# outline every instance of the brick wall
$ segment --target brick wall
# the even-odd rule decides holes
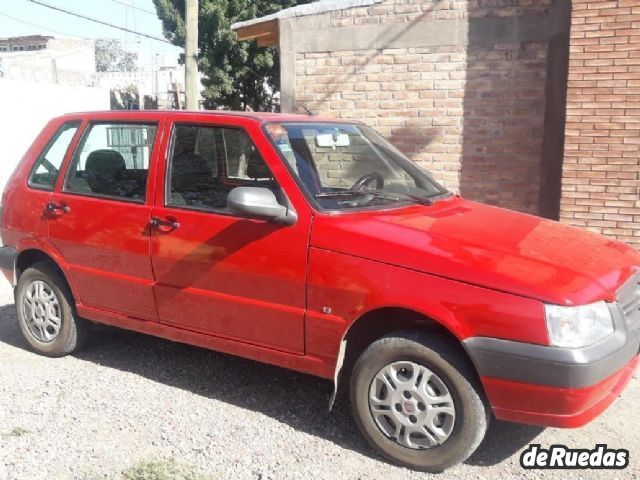
[[[617,0],[613,1],[573,0],[565,151],[561,208],[561,221],[588,228],[640,246],[639,158],[640,136],[640,0]]]
[[[372,6],[332,11],[332,25],[342,26],[384,23],[403,23],[419,21],[429,21],[437,19],[468,18],[474,18],[490,16],[516,16],[534,13],[544,13],[552,4],[554,0],[443,0],[439,1],[429,0],[387,0]]]
[[[540,165],[543,138],[547,43],[522,42],[509,44],[450,46],[297,53],[296,58],[296,100],[317,113],[330,116],[360,119],[373,126],[419,164],[428,169],[448,188],[460,192],[468,198],[532,213],[538,212]],[[544,12],[552,0],[509,0],[425,1],[388,0],[375,6],[333,11],[331,22],[336,25],[357,25],[365,23],[432,21],[439,19],[521,15]]]
[[[438,47],[434,48],[418,48],[297,54],[296,98],[313,111],[323,115],[359,119],[374,127],[413,159],[431,171],[450,188],[458,189],[462,149],[462,104],[464,96],[466,53],[462,47]]]

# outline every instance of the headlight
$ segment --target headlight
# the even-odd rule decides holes
[[[583,347],[593,344],[614,332],[612,315],[606,303],[602,301],[590,305],[571,307],[552,305],[545,305],[546,323],[551,344],[558,347]]]

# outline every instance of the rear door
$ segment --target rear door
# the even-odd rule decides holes
[[[151,236],[151,255],[157,283],[155,289],[160,322],[167,324],[294,353],[304,353],[305,288],[308,244],[311,217],[302,204],[294,205],[299,215],[296,225],[286,226],[263,220],[243,218],[233,214],[226,207],[227,194],[236,186],[257,186],[272,189],[281,202],[286,202],[281,180],[285,180],[282,164],[267,165],[265,158],[271,153],[257,123],[230,117],[220,117],[217,121],[210,115],[190,123],[176,123],[170,127],[171,135],[166,166],[158,176],[156,203],[152,215],[157,222]],[[279,179],[273,175],[279,170]]]
[[[4,220],[10,232],[20,232],[18,236],[26,235],[37,241],[41,239],[46,239],[48,232],[48,220],[44,213],[61,171],[64,160],[70,153],[80,133],[82,121],[79,117],[62,123],[58,121],[51,122],[37,141],[44,143],[33,147],[41,149],[33,165],[28,173],[27,184],[28,191],[24,191],[22,181],[18,187],[16,182],[7,185],[8,189],[15,189],[11,203],[14,208],[8,209],[4,212]],[[16,245],[18,238],[5,238]],[[19,173],[17,178],[23,177]]]
[[[132,122],[109,119],[89,122],[69,163],[66,176],[52,195],[48,210],[50,240],[68,262],[68,267],[83,305],[146,320],[157,320],[153,288],[154,279],[150,262],[149,225],[151,210],[149,199],[153,198],[153,159],[162,129],[161,119],[146,116],[149,120]]]

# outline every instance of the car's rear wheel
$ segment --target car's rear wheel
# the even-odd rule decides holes
[[[429,336],[414,332],[401,332],[378,339],[364,351],[354,366],[351,381],[351,403],[356,421],[368,442],[387,459],[407,467],[432,472],[440,472],[465,460],[474,452],[484,437],[488,424],[489,412],[476,376],[467,358],[454,343],[441,336]]]
[[[46,356],[61,356],[71,353],[82,345],[88,333],[90,325],[87,321],[78,317],[74,307],[73,298],[65,281],[55,267],[48,263],[39,263],[27,269],[21,274],[15,291],[18,325],[25,339],[33,350]]]

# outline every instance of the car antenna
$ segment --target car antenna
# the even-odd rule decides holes
[[[302,108],[306,112],[308,116],[314,116],[314,115],[308,107],[306,107],[306,105],[302,103],[298,103],[297,105]]]

